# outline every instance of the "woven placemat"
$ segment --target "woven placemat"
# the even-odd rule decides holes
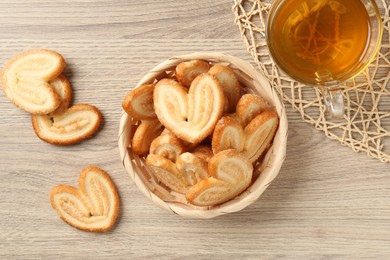
[[[344,84],[347,88],[343,91],[346,107],[344,119],[335,120],[327,118],[326,109],[322,101],[322,97],[319,89],[303,85],[291,79],[276,67],[270,57],[265,38],[266,21],[272,2],[263,0],[234,0],[234,4],[232,9],[235,16],[235,21],[239,28],[242,38],[246,44],[248,52],[253,56],[255,62],[284,100],[291,104],[293,108],[301,114],[303,120],[324,132],[327,137],[338,141],[342,144],[350,147],[357,152],[364,152],[369,156],[378,159],[383,162],[390,162],[390,54],[390,3],[386,0],[377,0],[378,7],[380,8],[384,27],[383,38],[381,48],[377,57],[362,74]]]

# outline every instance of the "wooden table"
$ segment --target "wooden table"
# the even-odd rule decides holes
[[[313,127],[302,122],[299,115],[287,105],[289,124],[289,137],[287,158],[278,177],[257,202],[240,212],[208,220],[183,219],[154,206],[134,185],[120,163],[117,140],[122,98],[128,93],[148,70],[169,56],[197,51],[219,51],[253,62],[241,40],[231,12],[232,0],[163,1],[103,1],[81,0],[71,1],[33,0],[0,0],[0,63],[3,64],[14,55],[24,50],[36,48],[51,48],[63,54],[68,64],[66,75],[70,78],[74,92],[74,103],[88,103],[98,106],[104,115],[103,127],[94,138],[73,146],[60,147],[47,144],[36,137],[32,128],[30,116],[10,103],[4,94],[0,94],[0,259],[28,258],[67,259],[98,258],[155,259],[254,259],[273,258],[322,259],[366,257],[388,258],[390,253],[390,165],[357,153],[328,139]],[[49,194],[52,187],[58,184],[76,185],[80,171],[87,165],[96,165],[106,170],[117,184],[122,205],[117,225],[110,233],[98,234],[79,231],[62,222],[50,205]]]

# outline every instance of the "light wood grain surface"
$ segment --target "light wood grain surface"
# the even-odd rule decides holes
[[[278,177],[257,202],[240,212],[208,220],[185,219],[171,214],[155,206],[137,190],[120,163],[117,140],[122,99],[149,69],[170,56],[198,51],[217,51],[227,53],[252,62],[234,24],[231,11],[232,1],[224,0],[175,1],[171,0],[135,1],[49,0],[0,0],[0,63],[3,64],[14,55],[24,50],[36,48],[51,48],[63,54],[68,64],[66,75],[70,78],[74,92],[74,103],[88,103],[99,107],[104,117],[104,125],[95,137],[78,145],[63,147],[52,146],[39,140],[32,129],[30,116],[12,105],[2,92],[0,99],[0,259],[90,259],[95,258],[156,259],[343,259],[372,258],[385,259],[390,257],[390,165],[357,153],[328,139],[313,127],[302,122],[298,114],[288,107],[289,135],[287,158]],[[117,184],[122,204],[120,216],[114,230],[104,234],[96,234],[79,231],[63,223],[51,207],[49,200],[50,189],[57,184],[76,185],[80,171],[87,165],[96,165],[106,170]]]

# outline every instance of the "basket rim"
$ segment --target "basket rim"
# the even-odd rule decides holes
[[[271,86],[267,78],[259,71],[255,70],[251,64],[241,59],[227,54],[216,52],[197,52],[193,53],[175,56],[161,62],[148,72],[144,76],[137,84],[135,88],[143,84],[148,83],[153,80],[164,71],[175,66],[181,62],[196,59],[200,59],[215,63],[222,62],[226,62],[235,67],[251,78],[255,82],[260,83],[260,88],[267,96],[261,95],[269,103],[273,105],[279,116],[279,127],[275,135],[274,144],[277,137],[280,143],[277,147],[273,144],[263,160],[262,165],[267,164],[259,177],[240,195],[222,204],[216,206],[199,208],[198,207],[190,208],[186,205],[175,202],[168,202],[163,200],[151,191],[148,188],[133,168],[129,155],[128,140],[125,133],[128,133],[131,118],[127,113],[122,110],[119,129],[118,140],[118,147],[122,164],[139,190],[155,204],[175,214],[186,217],[199,218],[212,218],[224,214],[235,212],[240,210],[257,200],[264,191],[272,182],[278,174],[283,163],[286,155],[288,128],[286,110],[277,93]],[[272,165],[268,165],[271,160]]]

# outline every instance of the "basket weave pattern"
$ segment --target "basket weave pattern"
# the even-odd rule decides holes
[[[346,87],[343,92],[346,108],[346,112],[342,120],[328,120],[326,116],[326,109],[322,101],[322,97],[319,89],[305,86],[291,79],[276,67],[270,57],[265,38],[266,21],[272,2],[263,0],[234,0],[234,4],[232,9],[235,16],[235,21],[239,28],[242,38],[246,44],[247,49],[260,69],[270,81],[272,87],[279,93],[283,100],[291,104],[294,110],[298,111],[304,121],[323,131],[328,138],[338,141],[342,144],[348,146],[357,152],[364,152],[369,156],[378,159],[383,162],[390,162],[390,52],[390,4],[388,0],[378,0],[377,4],[382,11],[384,30],[381,48],[377,57],[361,75],[345,83]]]
[[[274,139],[272,147],[268,151],[261,162],[255,165],[253,183],[249,188],[240,195],[233,199],[220,205],[211,207],[198,207],[187,203],[184,195],[171,191],[157,180],[154,176],[151,169],[145,164],[145,160],[131,151],[131,140],[139,122],[123,111],[121,117],[118,142],[122,163],[137,187],[155,204],[165,209],[174,213],[185,217],[200,218],[209,218],[228,213],[239,211],[255,201],[270,184],[277,175],[285,158],[287,139],[287,119],[284,107],[275,91],[270,87],[267,79],[246,62],[231,56],[218,53],[194,53],[171,58],[161,63],[144,76],[137,86],[144,84],[151,83],[160,78],[170,74],[179,63],[190,60],[199,59],[206,60],[215,64],[220,64],[228,66],[234,70],[245,93],[253,93],[261,95],[274,109],[278,113],[280,120],[279,127]]]

